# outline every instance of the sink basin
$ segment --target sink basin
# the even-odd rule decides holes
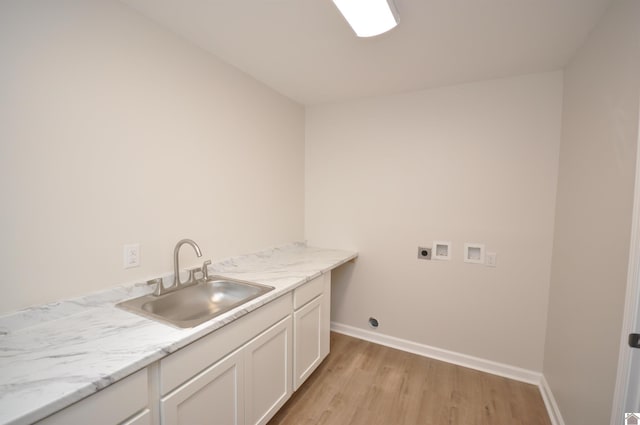
[[[159,296],[147,295],[119,303],[117,306],[123,309],[182,328],[194,327],[262,295],[274,289],[273,287],[249,282],[223,278],[213,277],[206,281]]]

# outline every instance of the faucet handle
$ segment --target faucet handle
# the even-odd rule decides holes
[[[146,281],[147,286],[148,285],[157,285],[154,291],[155,296],[156,295],[160,295],[164,289],[163,285],[163,281],[162,277],[158,277],[160,278],[156,278]]]
[[[159,278],[155,278],[147,281],[146,282],[147,285],[151,285],[158,284],[158,285],[162,284],[162,279],[160,276]]]
[[[196,267],[189,269],[187,269],[188,275],[187,281],[181,284],[187,286],[200,282],[206,281],[208,277],[208,272],[206,267],[207,263],[205,262],[202,267]],[[210,265],[210,260],[209,263]]]
[[[201,268],[197,267],[195,268],[187,269],[188,275],[188,276],[186,281],[181,283],[181,285],[186,286],[192,285],[192,284],[196,282],[196,275],[199,271],[200,273],[200,269]]]
[[[202,266],[203,280],[206,281],[209,279],[208,268],[209,265],[211,265],[211,259],[204,261]]]

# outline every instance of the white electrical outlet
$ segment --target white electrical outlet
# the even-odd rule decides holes
[[[487,252],[486,255],[486,266],[491,267],[496,267],[497,265],[497,254],[493,252]]]
[[[123,261],[124,261],[124,269],[132,268],[140,266],[140,245],[136,243],[137,244],[130,244],[124,245],[123,253],[124,255]]]

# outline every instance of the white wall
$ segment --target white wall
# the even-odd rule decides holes
[[[598,425],[609,423],[616,373],[628,262],[638,123],[638,103],[640,92],[640,3],[636,0],[623,0],[615,2],[567,67],[564,74],[563,131],[561,144],[553,260],[544,366],[544,373],[567,425],[575,424]]]
[[[2,239],[0,312],[85,293],[109,286],[149,278],[172,270],[172,248],[180,238],[190,237],[200,244],[205,258],[215,259],[303,238],[304,109],[259,83],[168,32],[117,1],[46,1],[12,0],[0,2],[0,198],[0,233]],[[123,271],[122,244],[140,242],[142,267]],[[199,264],[192,252],[183,253],[184,266]]]
[[[537,371],[541,371],[546,322],[561,111],[562,74],[558,72],[504,79],[358,101],[308,107],[306,117],[306,238],[315,245],[355,248],[361,253],[354,267],[337,274],[333,299],[333,321],[367,330],[367,319],[374,315],[380,322],[379,333]],[[462,263],[463,242],[480,242],[498,254],[498,268]],[[417,247],[435,240],[453,241],[453,260],[446,262],[416,260]]]

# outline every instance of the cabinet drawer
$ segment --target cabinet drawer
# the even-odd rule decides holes
[[[88,397],[36,423],[40,425],[61,425],[78,424],[111,425],[120,423],[145,408],[148,404],[148,376],[147,369],[143,369]]]
[[[242,345],[274,324],[291,313],[291,293],[288,293],[248,314],[181,349],[160,361],[161,387],[161,394],[164,395]]]
[[[299,287],[294,290],[294,309],[298,309],[322,293],[324,288],[324,279],[325,275],[321,275]]]

